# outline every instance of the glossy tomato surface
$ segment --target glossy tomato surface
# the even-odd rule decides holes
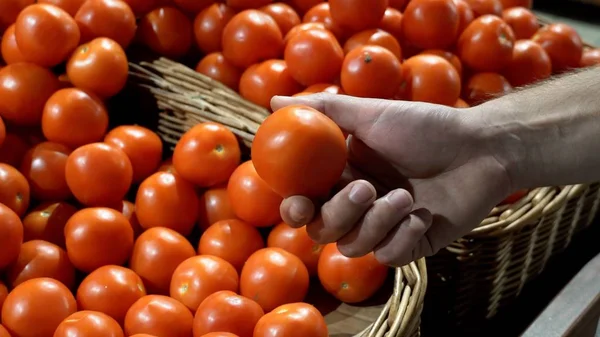
[[[436,55],[421,54],[412,57],[405,61],[403,65],[403,74],[404,82],[403,89],[399,92],[410,100],[447,105],[451,105],[455,103],[461,92],[461,78],[455,67],[446,59]]]
[[[34,198],[41,201],[46,201],[55,200],[60,201],[68,199],[72,194],[66,182],[65,170],[67,159],[71,151],[71,149],[59,143],[43,142],[30,149],[25,155],[20,170],[27,179],[29,183],[31,195]]]
[[[154,9],[141,18],[138,24],[138,28],[137,33],[139,40],[157,54],[175,59],[181,57],[187,53],[191,47],[193,42],[193,24],[186,14],[177,8],[170,6],[165,6]]]
[[[134,38],[137,27],[135,14],[127,3],[121,0],[86,0],[81,6],[74,17],[80,30],[81,36],[80,43],[85,43],[99,37],[109,38],[115,41],[123,48],[127,48]]]
[[[25,176],[12,166],[6,164],[0,163],[0,203],[14,211],[19,217],[23,216],[28,208],[30,203],[30,186]]]
[[[124,335],[123,330],[115,320],[109,316],[100,312],[89,311],[83,310],[84,311],[79,311],[71,315],[61,322],[54,333],[53,337],[123,337]]]
[[[323,316],[314,306],[306,303],[290,303],[278,307],[263,316],[258,322],[255,328],[254,336],[267,337],[287,336],[294,337],[308,336],[315,337],[324,337],[329,336],[327,325]]]
[[[317,274],[318,261],[324,245],[316,243],[311,239],[306,230],[306,226],[299,228],[293,228],[285,223],[280,223],[271,230],[267,240],[267,246],[270,247],[280,248],[285,250],[300,258],[307,268],[311,277]]]
[[[259,9],[268,14],[275,20],[281,31],[284,37],[292,28],[301,23],[301,19],[297,12],[289,5],[285,3],[281,2],[275,2],[261,8]]]
[[[209,189],[203,192],[199,199],[199,210],[198,223],[201,229],[205,230],[218,221],[233,219],[237,218],[232,208],[228,194],[226,185]]]
[[[399,60],[403,60],[402,56],[401,47],[397,39],[392,34],[380,29],[369,29],[371,30],[366,30],[353,35],[344,43],[344,53],[347,54],[352,50],[365,45],[377,45],[386,48],[396,56]]]
[[[460,18],[458,9],[453,0],[411,0],[403,13],[402,24],[403,35],[407,43],[422,49],[444,49],[450,47],[456,40],[459,32],[460,24]]]
[[[333,22],[340,27],[353,33],[363,30],[376,27],[382,19],[389,2],[388,0],[372,0],[368,1],[360,0],[329,0],[329,5]]]
[[[531,84],[549,78],[552,74],[552,62],[546,51],[537,43],[530,40],[517,40],[513,49],[513,57],[502,73],[513,87],[517,87]]]
[[[237,12],[223,3],[215,3],[204,9],[195,17],[193,24],[193,29],[195,41],[198,48],[205,53],[220,52],[222,45],[222,34],[226,24],[235,16]]]
[[[13,23],[12,25],[7,28],[2,36],[0,48],[2,58],[6,64],[9,64],[21,62],[27,61],[26,60],[20,51],[18,46],[16,42],[15,33],[15,27]]]
[[[124,328],[126,334],[130,336],[135,334],[142,333],[159,336],[180,337],[188,337],[192,335],[193,316],[189,309],[184,305],[175,299],[165,296],[157,295],[147,295],[135,302],[128,311],[125,319]]]
[[[548,54],[552,62],[553,72],[559,73],[573,68],[577,68],[581,59],[583,51],[583,44],[580,36],[574,28],[566,24],[560,23],[556,23],[542,27],[532,38],[533,41],[539,43],[545,50]]]
[[[221,52],[214,52],[207,55],[199,61],[195,69],[196,71],[222,83],[237,92],[242,71],[236,67],[224,57]]]
[[[494,98],[506,94],[512,90],[512,87],[506,78],[500,74],[489,72],[485,72],[483,73],[477,73],[470,77],[466,83],[464,96],[467,102],[472,106],[477,105]]]
[[[46,202],[41,204],[29,212],[23,219],[24,241],[39,240],[43,240],[57,245],[60,247],[65,248],[64,226],[70,217],[77,212],[77,208],[70,204],[65,202]]]
[[[239,87],[240,95],[249,101],[270,110],[270,103],[273,96],[290,96],[299,92],[304,88],[293,78],[288,64],[292,64],[282,60],[268,60],[249,67],[242,75],[240,79]]]

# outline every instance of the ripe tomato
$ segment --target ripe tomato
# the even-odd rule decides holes
[[[146,291],[141,278],[132,270],[124,267],[113,265],[107,265],[99,268],[92,272],[83,279],[77,290],[76,297],[80,310],[93,310],[107,315],[122,325],[124,322],[127,311],[136,301],[146,295]]]
[[[83,204],[87,206],[104,206],[115,207],[121,203],[129,189],[131,185],[133,173],[132,165],[125,152],[119,149],[103,143],[94,143],[82,146],[72,152],[68,157],[65,169],[67,183],[74,196]]]
[[[151,11],[139,20],[137,33],[141,42],[159,55],[172,58],[178,58],[186,54],[190,49],[193,42],[193,26],[191,21],[183,12],[176,8],[172,7],[161,7]]]
[[[124,0],[131,8],[136,15],[137,16],[142,16],[155,9],[160,7],[162,5],[171,3],[170,0]]]
[[[199,306],[195,314],[193,326],[193,337],[201,337],[212,332],[228,332],[240,337],[252,337],[255,325],[264,314],[264,312],[260,305],[251,299],[241,296],[231,291],[224,290],[216,292],[208,296]]]
[[[239,144],[236,137],[233,132],[223,125],[212,122],[207,122],[196,125],[182,135],[173,152],[173,164],[178,174],[185,179],[201,187],[208,187],[217,185],[226,182],[240,162],[241,154]]]
[[[376,28],[381,21],[388,6],[389,2],[388,0],[371,0],[367,1],[361,0],[329,0],[329,4],[332,18],[334,23],[340,27],[351,32],[357,32],[371,28]]]
[[[502,12],[504,8],[503,8],[501,0],[465,0],[469,5],[472,9],[476,17],[487,15],[494,15],[500,17],[502,16]]]
[[[56,76],[50,71],[37,65],[29,63],[16,63],[6,66],[0,70],[0,115],[5,121],[14,123],[18,125],[35,125],[39,124],[42,116],[44,105],[50,96],[59,89],[59,82]]]
[[[572,68],[576,68],[579,66],[583,50],[583,44],[580,36],[574,28],[566,24],[558,23],[548,25],[541,28],[532,38],[533,41],[539,43],[545,50],[548,54],[552,62],[553,72],[560,73]]]
[[[126,217],[130,224],[133,230],[134,234],[134,238],[136,238],[143,232],[143,228],[140,226],[135,209],[135,205],[132,203],[126,200],[122,201],[122,206],[121,213]]]
[[[75,213],[67,222],[65,227],[66,247],[69,258],[75,267],[80,270],[89,273],[103,266],[114,264],[121,265],[127,261],[133,249],[133,229],[123,214],[113,209],[97,207],[99,208],[86,208]]]
[[[459,97],[461,92],[461,78],[455,67],[446,59],[436,55],[423,54],[412,57],[405,61],[403,67],[404,85],[400,94],[410,100],[447,105],[453,105]]]
[[[323,0],[288,0],[287,2],[291,4],[295,9],[301,15],[305,13],[315,6],[323,2],[321,1]]]
[[[71,337],[75,336],[98,337],[122,337],[124,336],[122,328],[119,325],[114,319],[100,312],[90,311],[85,310],[74,313],[61,322],[54,333],[53,337]]]
[[[229,180],[227,188],[231,207],[238,218],[256,227],[269,227],[280,221],[280,217],[279,208],[283,198],[274,192],[264,180],[260,177],[256,171],[252,161],[248,161],[241,164],[234,172]]]
[[[466,28],[474,19],[475,15],[469,4],[463,0],[453,0],[453,1],[457,8],[459,16],[459,27],[457,37],[459,37]]]
[[[112,40],[107,38],[97,38],[87,43],[79,46],[67,63],[67,75],[72,84],[77,87],[94,93],[102,98],[107,98],[113,96],[122,90],[126,83],[128,75],[128,62],[124,51],[119,44]]]
[[[127,313],[124,326],[125,333],[129,336],[140,333],[145,333],[158,336],[181,337],[188,337],[192,335],[193,315],[187,307],[175,299],[166,296],[158,295],[148,295],[141,298],[133,304]]]
[[[599,64],[600,64],[600,48],[595,49],[589,48],[583,51],[582,57],[580,62],[580,66],[582,67],[586,67],[593,66]]]
[[[2,58],[6,64],[11,64],[26,61],[24,57],[20,51],[18,46],[16,42],[15,33],[15,27],[13,23],[12,25],[7,28],[2,37],[1,44],[1,54]]]
[[[241,11],[250,9],[254,9],[266,6],[267,5],[273,1],[271,0],[225,0],[226,4],[232,8],[238,11]]]
[[[470,106],[470,105],[466,103],[463,99],[459,98],[455,104],[453,106],[456,108],[462,109],[469,108]]]
[[[537,18],[533,12],[525,8],[521,7],[515,7],[504,10],[502,16],[503,20],[511,27],[515,35],[516,39],[529,39],[536,33],[539,28],[539,24]]]
[[[395,55],[399,61],[403,59],[400,45],[397,39],[389,33],[380,29],[370,29],[358,33],[350,37],[344,44],[344,53],[348,53],[352,50],[365,45],[375,45],[383,47],[387,49]]]
[[[294,27],[301,23],[301,19],[294,9],[289,5],[285,3],[273,3],[263,7],[260,10],[270,15],[276,22],[281,31],[284,36]]]
[[[68,156],[72,150],[61,144],[49,142],[43,142],[30,149],[26,154],[23,160],[20,171],[27,179],[29,184],[32,197],[38,200],[52,200],[59,201],[68,199],[72,194],[66,182],[65,169]]]
[[[25,177],[15,168],[6,164],[0,163],[0,203],[3,204],[12,210],[20,217],[24,215],[28,208],[30,203],[30,187]]]
[[[225,58],[221,52],[214,52],[205,56],[197,65],[195,69],[196,71],[222,83],[237,92],[242,72]]]
[[[67,12],[70,16],[74,17],[79,9],[86,0],[38,0],[37,3],[48,4],[56,6],[62,9]]]
[[[383,17],[378,27],[383,30],[389,33],[396,38],[397,41],[400,41],[403,37],[402,30],[402,26],[403,14],[398,10],[392,7],[388,7],[385,12]]]
[[[201,229],[205,230],[218,221],[224,220],[235,219],[236,216],[232,209],[227,190],[226,185],[205,190],[199,200],[199,211],[198,222]]]
[[[499,205],[513,204],[514,203],[518,201],[528,194],[529,190],[527,189],[522,189],[517,191],[510,195],[502,201]]]
[[[310,276],[313,276],[317,274],[317,266],[320,254],[324,245],[318,244],[311,239],[306,230],[305,226],[298,228],[293,228],[285,223],[281,223],[273,228],[268,237],[267,242],[268,247],[280,248],[285,250],[300,258],[307,268]]]
[[[68,219],[78,211],[74,206],[64,202],[48,202],[40,205],[34,209],[23,218],[24,240],[25,242],[33,240],[43,240],[57,245],[62,248],[65,248],[64,228]]]
[[[231,264],[220,257],[208,255],[199,255],[187,259],[179,264],[173,273],[170,285],[170,296],[182,303],[194,313],[202,301],[209,295],[218,291],[226,290],[237,292],[239,286],[239,274]]]
[[[265,312],[269,312],[279,306],[288,303],[298,302],[303,300],[308,292],[309,282],[309,275],[306,267],[300,259],[294,255],[280,248],[263,248],[250,256],[246,262],[242,270],[240,280],[240,294],[255,301],[262,307]]]
[[[288,64],[294,64],[283,60],[268,60],[252,66],[245,70],[241,77],[239,85],[239,91],[241,96],[250,101],[265,108],[269,109],[271,98],[277,95],[286,96],[290,96],[301,91],[303,87],[292,77],[292,73]]]
[[[52,336],[59,324],[67,317],[77,311],[77,305],[75,299],[67,287],[58,281],[50,278],[36,278],[24,282],[12,290],[7,297],[2,308],[2,323],[12,336],[26,337],[43,336]]]
[[[111,130],[104,138],[104,142],[108,144],[116,147],[124,151],[128,157],[132,165],[133,171],[133,182],[137,183],[140,182],[155,172],[161,163],[163,146],[161,139],[156,133],[149,129],[141,126],[133,125],[122,125]]]
[[[462,76],[462,63],[458,57],[454,54],[451,52],[445,50],[437,49],[428,49],[430,50],[425,50],[420,53],[421,54],[432,55],[436,55],[441,57],[445,59],[452,64],[452,65],[460,76]]]
[[[136,211],[138,220],[143,229],[147,229],[155,227],[167,227],[176,231],[184,235],[188,235],[192,230],[198,218],[199,208],[198,198],[193,184],[183,179],[180,175],[166,172],[159,172],[152,175],[142,182],[137,192],[136,201]]]
[[[28,6],[35,3],[35,0],[5,0],[0,2],[0,31],[4,31],[8,27],[15,22],[17,17],[22,10]]]
[[[323,83],[318,83],[310,86],[303,90],[304,95],[305,94],[312,94],[321,92],[325,92],[333,94],[344,94],[344,93],[340,86],[335,84]]]
[[[183,10],[187,12],[192,14],[196,14],[208,7],[214,4],[217,0],[173,0],[174,4]]]
[[[105,105],[96,95],[77,88],[67,88],[56,91],[48,100],[44,108],[42,116],[42,128],[44,135],[48,140],[74,148],[102,140],[108,127],[109,119]]]
[[[477,105],[496,97],[503,95],[511,91],[512,87],[506,78],[499,74],[488,72],[486,73],[477,73],[470,77],[467,83],[466,82],[464,97],[471,106]]]
[[[316,29],[320,29],[324,30],[326,29],[324,24],[320,22],[309,22],[307,23],[302,23],[293,27],[293,28],[289,30],[287,34],[285,34],[284,39],[284,49],[286,45],[287,46],[288,41],[299,32],[309,30]]]
[[[8,331],[1,325],[0,326],[0,337],[11,337]]]
[[[245,10],[235,15],[226,25],[223,31],[222,44],[223,54],[230,62],[236,66],[244,69],[253,64],[266,60],[279,58],[283,50],[283,36],[275,20],[267,14],[258,10]]]
[[[23,241],[23,225],[18,215],[4,204],[0,203],[0,269],[3,269],[15,261],[19,255],[21,245]]]
[[[518,87],[533,83],[550,77],[552,72],[552,66],[550,58],[544,49],[537,43],[530,40],[517,40],[513,49],[513,56],[507,67],[503,72],[503,74],[513,87]]]
[[[135,36],[136,30],[136,17],[130,7],[126,2],[119,0],[86,0],[77,12],[74,18],[77,23],[81,33],[81,38],[80,43],[86,43],[96,38],[101,37],[109,38],[121,45],[123,49],[127,48]]]
[[[458,9],[453,0],[411,0],[403,14],[402,25],[402,29],[403,35],[407,43],[418,48],[425,49],[444,49],[454,44],[457,38],[460,21]]]
[[[198,254],[210,255],[219,257],[230,263],[237,271],[241,271],[243,266],[246,261],[252,254],[265,246],[263,239],[259,231],[252,225],[236,219],[229,219],[216,222],[204,231],[201,237],[198,247]]]
[[[302,21],[305,23],[322,23],[326,29],[333,33],[340,42],[346,41],[344,40],[349,36],[349,31],[344,29],[335,23],[334,22],[331,15],[329,2],[321,2],[313,7],[304,14]]]
[[[141,277],[146,288],[149,293],[169,294],[170,283],[172,274],[179,264],[185,260],[196,255],[194,248],[184,236],[170,229],[161,227],[156,227],[147,230],[141,234],[135,242],[133,251],[129,263],[131,269]]]
[[[383,47],[370,45],[366,45],[355,49],[348,53],[345,58],[342,66],[341,79],[341,84],[343,89],[347,94],[360,97],[381,98],[392,98],[398,91],[402,82],[400,62],[393,53]]]
[[[216,3],[201,11],[195,18],[193,25],[194,36],[196,44],[200,50],[207,54],[220,51],[222,48],[222,33],[227,23],[234,17],[236,13],[234,10],[223,3]]]
[[[325,337],[329,336],[327,325],[323,316],[314,306],[306,303],[291,303],[279,306],[272,311],[264,315],[257,323],[254,332],[254,337],[275,337],[279,336],[300,337],[308,336],[315,337]]]
[[[515,37],[510,26],[497,16],[491,15],[484,15],[474,20],[465,30],[459,38],[457,47],[458,55],[464,64],[476,71],[485,72],[490,72],[499,71],[507,65],[511,60]]]
[[[533,0],[500,0],[504,8],[506,9],[514,7],[524,7],[530,9],[532,8],[533,4]]]
[[[357,258],[348,258],[341,254],[334,242],[326,245],[321,254],[318,264],[318,276],[321,283],[325,290],[341,301],[347,303],[357,303],[362,302],[370,298],[379,290],[386,280],[389,271],[388,267],[378,262],[373,253]]]

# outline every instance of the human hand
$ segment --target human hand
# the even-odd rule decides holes
[[[336,242],[341,252],[348,257],[360,257],[373,251],[380,262],[394,266],[402,266],[421,257],[430,256],[470,231],[488,215],[492,208],[509,195],[512,189],[506,170],[496,159],[492,150],[479,135],[478,119],[471,109],[458,110],[453,108],[425,103],[356,98],[342,95],[316,94],[302,97],[276,97],[271,101],[274,110],[293,104],[308,105],[326,114],[350,135],[348,139],[349,157],[347,167],[342,177],[339,192],[317,210],[314,202],[303,196],[295,196],[285,199],[281,205],[281,215],[284,221],[295,228],[306,225],[309,235],[318,243]]]

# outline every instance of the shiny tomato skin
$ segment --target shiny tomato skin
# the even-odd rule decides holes
[[[65,170],[67,183],[71,191],[78,201],[87,206],[101,206],[114,207],[120,204],[124,198],[130,187],[132,182],[133,171],[131,163],[125,152],[119,149],[103,143],[92,143],[80,147],[73,151],[68,157]]]
[[[543,48],[537,43],[530,40],[517,40],[513,49],[513,57],[508,65],[502,73],[513,87],[517,87],[526,85],[549,78],[552,73],[552,66],[551,59]]]
[[[263,239],[259,231],[253,226],[240,220],[234,219],[229,219],[216,222],[206,229],[202,235],[198,245],[198,254],[217,256],[229,262],[237,271],[241,271],[244,264],[249,257],[255,252],[265,247]]]
[[[75,282],[75,270],[69,259],[65,250],[52,243],[40,240],[27,241],[21,245],[20,253],[17,259],[6,271],[6,279],[9,285],[13,288],[26,281],[31,279],[43,277],[51,278],[60,282],[70,289],[73,289]]]
[[[175,299],[182,303],[193,312],[195,312],[204,299],[211,294],[223,290],[227,290],[237,292],[239,287],[239,274],[231,264],[220,257],[208,255],[199,255],[187,259],[180,263],[173,273],[170,286],[170,297]]]
[[[7,297],[2,308],[2,323],[12,336],[27,337],[48,336],[52,336],[59,324],[67,317],[77,311],[77,305],[75,299],[67,287],[58,281],[50,278],[36,278],[24,282],[11,291]]]
[[[148,13],[139,21],[137,33],[141,42],[159,55],[175,59],[184,56],[190,49],[193,42],[193,26],[191,20],[180,10],[174,7],[165,6],[157,8]]]
[[[0,269],[3,269],[13,263],[18,257],[20,253],[20,248],[23,241],[23,225],[18,215],[12,210],[0,202]]]
[[[208,334],[218,332],[227,332],[239,337],[252,337],[254,328],[259,319],[265,314],[260,305],[251,299],[241,296],[231,291],[224,290],[216,292],[208,296],[200,305],[196,311],[194,319],[193,337],[202,337]]]
[[[425,50],[420,53],[421,54],[432,55],[436,55],[441,57],[445,59],[453,65],[453,66],[456,70],[459,76],[462,76],[463,70],[462,63],[458,57],[454,54],[451,52],[445,50],[437,49],[428,49],[430,50]]]
[[[553,73],[560,73],[579,66],[583,51],[583,44],[580,36],[574,28],[566,24],[560,23],[556,23],[545,26],[539,29],[537,33],[531,39],[541,45],[546,51],[552,61]]]
[[[283,36],[284,36],[294,27],[301,23],[301,18],[291,6],[282,2],[277,3],[272,3],[259,9],[268,14],[275,20],[281,31]]]
[[[382,19],[390,1],[387,0],[329,0],[329,5],[333,22],[340,27],[351,32],[357,32],[371,28],[376,28]]]
[[[305,13],[302,19],[303,23],[322,23],[325,27],[328,30],[335,35],[339,42],[344,42],[351,33],[333,22],[331,15],[330,6],[329,2],[321,2],[313,7]]]
[[[146,288],[149,294],[159,294],[168,295],[169,291],[172,274],[179,264],[185,260],[196,255],[194,248],[186,238],[180,234],[168,228],[156,227],[147,230],[140,235],[135,242],[133,251],[129,263],[130,268],[141,277]]]
[[[256,227],[269,227],[280,221],[280,217],[279,208],[283,198],[273,191],[269,186],[258,174],[251,160],[243,163],[235,170],[230,179],[227,187],[231,208],[238,218]]]
[[[453,105],[459,97],[461,92],[461,81],[460,76],[455,67],[444,58],[436,55],[421,54],[412,57],[405,61],[403,65],[403,75],[405,83],[403,87],[403,93],[409,100],[447,105]]]
[[[465,30],[461,35],[457,44],[457,54],[463,62],[462,63],[475,71],[486,72],[496,72],[502,70],[510,61],[515,40],[515,36],[510,27],[499,17],[492,15],[483,15],[473,21]]]
[[[236,12],[225,4],[223,3],[215,3],[201,11],[194,19],[193,26],[194,36],[197,47],[202,51],[207,54],[215,52],[220,52],[222,48],[222,33],[227,23],[235,16]]]
[[[15,27],[13,23],[12,25],[8,27],[2,36],[1,45],[1,54],[2,58],[6,64],[11,64],[21,62],[25,62],[26,60],[20,51],[18,46],[16,42],[15,33]]]
[[[386,280],[389,271],[388,267],[378,262],[373,253],[357,258],[348,258],[341,254],[334,242],[324,247],[319,260],[318,267],[318,276],[321,283],[325,290],[341,301],[347,303],[357,303],[362,302],[370,298],[379,290]]]
[[[199,73],[203,74],[211,78],[220,82],[233,90],[238,91],[239,83],[242,73],[243,72],[226,59],[221,52],[214,52],[207,55],[199,61],[195,69]]]
[[[102,141],[108,127],[109,119],[108,112],[102,100],[92,93],[76,88],[66,88],[56,91],[46,102],[42,116],[42,128],[44,135],[48,140],[68,146],[74,149],[81,146],[92,143]]]
[[[288,303],[300,302],[304,299],[308,291],[309,283],[309,275],[306,267],[300,259],[294,255],[280,248],[263,248],[250,256],[246,262],[240,275],[240,294],[255,301],[262,307],[265,312],[269,312],[279,306]]]
[[[146,295],[146,291],[142,279],[132,270],[121,266],[113,265],[108,265],[96,269],[85,277],[77,289],[76,298],[80,310],[90,310],[103,313],[112,318],[122,325],[124,322],[127,311],[136,301]]]
[[[0,115],[6,122],[10,122],[19,125],[38,125],[41,120],[44,105],[50,96],[59,89],[59,82],[56,76],[49,70],[37,65],[30,63],[17,63],[6,66],[0,70]]]
[[[504,9],[508,9],[514,7],[522,7],[530,9],[533,7],[533,0],[500,0],[502,4]]]
[[[533,12],[525,8],[521,7],[512,7],[514,8],[504,9],[502,16],[503,20],[511,27],[514,33],[517,40],[524,39],[529,39],[538,31],[539,27],[538,19]]]
[[[132,165],[133,171],[133,182],[138,183],[157,171],[162,159],[163,144],[159,136],[153,131],[147,128],[136,125],[121,125],[108,132],[104,138],[104,142],[120,149],[127,155]]]
[[[69,218],[77,212],[77,208],[65,202],[44,202],[34,209],[23,218],[24,240],[25,242],[33,240],[43,240],[55,244],[61,248],[65,248],[64,228]]]
[[[223,31],[222,46],[222,53],[231,63],[240,68],[245,69],[253,64],[270,59],[276,59],[281,56],[283,49],[283,36],[281,31],[275,20],[267,14],[259,10],[249,9],[238,13],[227,23]]]
[[[72,55],[67,64],[67,75],[71,83],[76,87],[94,93],[102,98],[112,97],[121,91],[124,87],[127,81],[129,68],[127,58],[123,49],[118,43],[110,39],[101,37],[79,46]]]
[[[344,94],[343,90],[342,89],[339,85],[326,83],[319,83],[311,85],[303,90],[303,93],[308,94],[312,94],[321,92],[325,92],[333,94]]]
[[[127,313],[124,326],[125,333],[129,336],[140,333],[145,333],[158,336],[173,337],[189,337],[192,335],[193,315],[187,307],[175,299],[166,296],[158,295],[148,295],[141,298],[133,304]]]
[[[503,8],[501,0],[465,0],[469,5],[472,9],[475,15],[475,17],[479,17],[485,15],[494,15],[501,18],[502,14]]]
[[[61,322],[54,333],[53,337],[125,337],[122,329],[114,319],[100,312],[88,311],[79,311],[71,315]]]
[[[37,3],[48,4],[56,6],[62,9],[67,12],[70,16],[74,17],[76,14],[78,10],[86,0],[37,0]]]
[[[488,73],[477,73],[471,76],[466,83],[464,97],[469,105],[473,106],[503,95],[509,93],[513,88],[505,77],[496,73],[486,72]]]
[[[127,3],[120,0],[86,0],[79,9],[74,17],[77,23],[81,33],[81,38],[80,43],[86,43],[96,38],[101,37],[109,38],[115,41],[125,50],[133,40],[137,28],[135,15]]]
[[[383,30],[389,33],[396,38],[399,43],[403,37],[402,30],[402,26],[403,14],[398,10],[392,7],[388,7],[385,12],[383,17],[378,27]]]
[[[403,13],[402,26],[403,36],[407,43],[418,48],[425,49],[444,49],[450,47],[456,41],[460,22],[459,12],[453,0],[411,0]]]
[[[299,337],[303,336],[320,337],[325,337],[329,336],[327,325],[323,316],[312,304],[301,303],[292,303],[281,305],[263,316],[258,322],[255,328],[253,337],[275,337],[280,336]]]
[[[593,48],[588,48],[583,51],[582,57],[580,62],[580,66],[582,67],[586,67],[593,66],[599,64],[600,64],[600,48],[592,49]]]
[[[313,276],[317,275],[317,268],[319,257],[324,246],[313,241],[308,234],[305,226],[298,228],[293,228],[283,222],[272,229],[267,239],[267,247],[281,248],[300,258],[307,268],[309,275]]]
[[[0,1],[0,31],[4,31],[8,27],[15,22],[20,12],[26,7],[35,3],[35,0],[7,0],[3,1]]]
[[[355,34],[346,41],[344,45],[344,53],[347,54],[352,50],[364,45],[377,45],[386,48],[396,56],[399,60],[403,60],[402,56],[401,47],[397,39],[389,33],[380,29],[370,29]]]
[[[271,100],[275,95],[284,96],[290,96],[301,91],[303,87],[293,78],[288,64],[292,64],[282,60],[268,60],[252,66],[245,70],[240,79],[239,88],[240,95],[249,101],[265,108],[269,110]]]
[[[475,15],[469,4],[464,0],[453,0],[453,1],[457,8],[459,16],[459,26],[458,33],[457,37],[459,37],[467,26],[475,19]]]
[[[25,155],[20,170],[27,179],[30,187],[31,196],[37,200],[44,201],[54,200],[55,201],[60,201],[68,199],[72,194],[66,182],[65,171],[66,163],[68,156],[71,152],[69,148],[61,144],[50,142],[43,142],[30,149]]]
[[[6,164],[0,163],[0,203],[11,209],[13,211],[20,217],[24,215],[28,208],[30,203],[30,187],[25,176],[12,166]]]
[[[173,0],[174,4],[186,12],[192,14],[196,14],[215,3],[217,0]]]
[[[201,229],[205,230],[218,221],[224,220],[235,219],[236,216],[232,209],[227,190],[226,183],[225,185],[214,187],[203,192],[199,199],[199,210],[198,223]]]
[[[323,23],[319,22],[308,22],[306,23],[300,23],[300,24],[293,27],[288,33],[284,35],[284,49],[286,45],[287,46],[288,41],[294,36],[298,33],[303,31],[315,29],[319,29],[326,30],[325,26]]]

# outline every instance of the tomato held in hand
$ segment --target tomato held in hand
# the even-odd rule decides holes
[[[539,43],[545,50],[548,54],[552,62],[553,72],[560,73],[579,66],[583,50],[583,44],[580,36],[574,28],[566,24],[559,23],[557,24],[552,24],[542,27],[532,38],[533,41]]]
[[[18,257],[20,252],[20,248],[23,241],[23,225],[18,215],[4,204],[0,203],[0,269],[3,269],[13,263]]]
[[[593,66],[599,64],[600,64],[600,48],[592,49],[593,48],[588,48],[583,51],[583,54],[580,62],[580,66],[582,67],[586,67]]]
[[[141,298],[133,304],[127,313],[124,326],[126,335],[129,336],[140,333],[145,333],[158,336],[179,337],[190,337],[192,334],[193,316],[187,307],[176,300],[167,296],[155,295],[148,295]]]
[[[295,195],[302,195],[310,198],[325,196],[338,181],[346,165],[347,154],[345,137],[339,127],[329,118],[320,112],[307,106],[294,105],[279,109],[267,118],[259,128],[254,140],[252,148],[252,156],[254,165],[259,176],[277,193],[284,198]],[[395,58],[391,53],[386,51],[390,56]]]
[[[469,104],[469,105],[474,106],[508,93],[512,90],[512,87],[506,78],[499,74],[490,72],[486,73],[477,73],[470,77],[466,84],[465,89],[464,97]]]
[[[114,319],[100,312],[88,311],[85,310],[74,313],[61,322],[54,333],[53,337],[107,337],[123,337],[124,335],[122,328],[119,325]]]
[[[234,10],[223,3],[215,3],[201,11],[195,18],[193,25],[194,36],[197,47],[206,54],[220,51],[222,48],[222,35],[225,25],[237,14]]]
[[[498,17],[502,17],[503,6],[501,0],[465,0],[469,5],[472,9],[476,17],[479,17],[485,15],[494,15]]]
[[[239,90],[241,96],[250,101],[267,109],[270,109],[270,102],[273,97],[277,95],[284,96],[290,96],[301,91],[303,87],[293,78],[287,61],[280,60],[268,60],[252,66],[245,70],[240,79]]]
[[[513,49],[513,56],[507,67],[502,72],[511,85],[515,87],[527,85],[550,77],[552,73],[552,66],[551,59],[543,48],[537,43],[530,40],[517,40]]]
[[[136,17],[130,7],[126,2],[119,0],[86,0],[77,12],[74,18],[77,23],[81,33],[81,38],[80,43],[86,43],[96,38],[101,37],[109,38],[120,44],[123,49],[127,48],[135,36],[136,28]]]
[[[305,226],[298,228],[293,228],[285,223],[281,223],[274,228],[273,228],[268,237],[267,242],[268,247],[280,248],[285,250],[300,258],[307,268],[310,276],[317,275],[317,267],[319,258],[324,245],[314,242],[307,233]]]
[[[18,46],[16,42],[15,33],[15,28],[14,24],[7,28],[2,37],[1,44],[1,54],[2,58],[6,64],[11,64],[26,61],[24,57],[20,51]]]
[[[301,19],[294,9],[288,4],[281,2],[273,3],[263,7],[259,9],[268,14],[275,20],[281,31],[283,36],[284,36],[294,27],[301,23]]]
[[[451,46],[457,39],[460,21],[458,9],[453,0],[411,0],[403,14],[402,25],[402,30],[405,41],[409,44],[418,48],[425,49],[444,49]]]
[[[77,212],[76,207],[64,202],[47,202],[40,205],[34,209],[23,218],[24,238],[25,242],[33,240],[43,240],[57,245],[62,248],[65,248],[64,227],[71,216]]]
[[[378,262],[373,253],[357,258],[348,258],[341,254],[337,247],[336,243],[326,244],[321,254],[318,265],[318,273],[319,279],[325,290],[341,301],[347,303],[357,303],[362,302],[372,297],[380,288],[384,283],[387,277],[389,271],[388,267]]]
[[[172,58],[178,58],[186,54],[191,48],[193,41],[193,26],[191,21],[183,12],[175,7],[163,7],[157,8],[148,13],[139,21],[137,33],[141,42],[159,55]]]
[[[333,23],[340,27],[353,33],[354,33],[371,28],[376,28],[381,21],[388,6],[389,0],[329,0],[329,4]]]
[[[216,292],[207,297],[200,305],[196,311],[193,326],[193,337],[202,337],[209,333],[222,332],[228,332],[240,337],[252,337],[255,325],[264,314],[263,310],[259,304],[248,298],[239,295],[234,292],[225,290]]]
[[[403,60],[400,45],[397,39],[389,33],[380,29],[370,29],[358,33],[349,38],[344,45],[344,53],[348,53],[352,50],[365,45],[377,45],[386,48],[396,56],[399,60]]]
[[[264,315],[258,322],[254,331],[254,337],[275,337],[279,336],[298,337],[325,337],[329,336],[327,325],[323,316],[314,306],[306,303],[292,303],[283,305]]]
[[[539,27],[538,19],[533,12],[525,8],[521,7],[512,7],[514,8],[504,9],[502,16],[503,20],[511,27],[514,33],[517,40],[524,39],[529,39],[538,31]]]
[[[238,91],[239,82],[242,74],[242,71],[236,67],[224,57],[222,53],[218,52],[214,52],[205,56],[197,65],[195,69],[196,71],[222,83],[233,90]]]
[[[235,219],[236,216],[232,209],[228,194],[226,185],[206,190],[199,199],[199,211],[198,222],[201,229],[205,230],[218,221],[224,220]]]
[[[461,92],[461,81],[460,76],[455,67],[445,59],[436,55],[421,54],[412,57],[405,61],[403,65],[403,71],[404,83],[401,94],[410,100],[438,104],[449,105],[453,105],[459,97]]]
[[[20,217],[24,215],[28,208],[30,203],[30,187],[25,176],[19,172],[16,168],[6,164],[0,163],[0,203],[11,209]]]
[[[279,306],[288,303],[298,302],[303,301],[308,291],[309,283],[309,275],[306,267],[300,259],[294,255],[280,248],[263,248],[250,256],[246,262],[242,270],[240,280],[240,294],[255,301],[262,307],[265,312],[269,312]]]

